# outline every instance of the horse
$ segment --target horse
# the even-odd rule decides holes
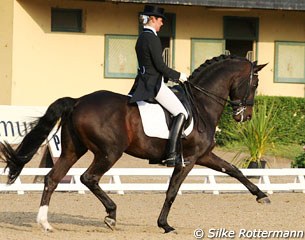
[[[50,171],[45,177],[43,193],[36,221],[47,231],[52,231],[52,227],[48,221],[48,211],[51,197],[58,184],[68,171],[88,150],[94,154],[93,162],[81,176],[81,181],[98,199],[105,207],[107,214],[104,219],[104,224],[114,231],[116,224],[116,204],[99,185],[100,178],[114,165],[124,152],[137,158],[161,162],[165,157],[166,139],[145,136],[137,104],[129,104],[129,96],[108,91],[100,90],[78,98],[64,97],[58,99],[51,104],[44,115],[38,119],[36,125],[24,138],[16,150],[6,142],[0,144],[0,154],[9,171],[7,183],[11,184],[16,180],[26,163],[28,163],[54,127],[60,120],[62,152],[58,160]],[[167,220],[171,207],[184,180],[195,164],[223,172],[239,180],[254,195],[258,203],[270,203],[268,196],[242,174],[238,168],[217,156],[212,151],[215,145],[214,137],[216,128],[226,104],[230,103],[232,107],[233,117],[237,122],[251,120],[256,89],[258,85],[258,72],[267,64],[259,65],[244,58],[223,55],[210,59],[200,66],[189,76],[189,80],[185,84],[190,93],[193,106],[194,129],[187,137],[182,138],[183,156],[187,161],[187,165],[176,165],[172,174],[163,206],[156,224],[167,233],[174,231],[173,227],[169,225]]]

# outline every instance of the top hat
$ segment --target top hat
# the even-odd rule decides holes
[[[162,17],[160,18],[166,19],[165,15],[164,14],[164,8],[156,7],[158,6],[149,5],[145,5],[144,10],[141,14],[149,16]]]

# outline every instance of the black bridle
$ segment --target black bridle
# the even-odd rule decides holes
[[[246,81],[247,85],[246,88],[246,92],[244,96],[241,100],[235,100],[233,101],[229,100],[229,104],[230,103],[232,107],[240,107],[253,106],[254,104],[254,100],[249,100],[248,98],[250,94],[250,91],[253,79],[253,76],[257,76],[257,74],[254,74],[254,67],[252,62],[250,62],[251,64],[251,70],[249,78],[249,81]],[[243,81],[236,87],[238,88],[243,82]]]
[[[242,99],[234,100],[230,100],[222,97],[202,87],[200,87],[188,81],[186,83],[193,88],[203,93],[207,96],[211,98],[218,103],[224,106],[227,103],[229,103],[233,109],[233,115],[237,116],[237,115],[241,114],[245,111],[248,106],[253,106],[254,104],[254,100],[252,99],[248,99],[248,98],[250,94],[251,85],[252,87],[253,76],[254,76],[258,75],[254,73],[254,65],[251,61],[251,69],[249,78],[246,79],[247,81],[241,81],[239,85],[236,87],[237,89],[245,82],[246,82],[247,86],[246,87],[246,91],[244,96]],[[241,121],[243,120],[243,115],[241,115],[242,120]]]

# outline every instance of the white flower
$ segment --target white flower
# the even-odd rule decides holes
[[[221,130],[217,125],[216,128],[216,132],[221,132]]]

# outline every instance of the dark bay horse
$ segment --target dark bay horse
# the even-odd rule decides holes
[[[50,132],[59,120],[62,128],[61,132],[62,150],[61,156],[45,178],[45,183],[37,219],[45,230],[53,230],[48,221],[48,208],[51,196],[60,181],[77,160],[89,150],[93,152],[94,156],[93,162],[81,177],[81,182],[86,185],[105,207],[107,214],[104,221],[109,228],[114,229],[116,222],[116,205],[100,187],[99,182],[102,176],[111,168],[124,152],[136,157],[161,162],[165,155],[166,139],[152,138],[145,135],[137,106],[128,103],[129,97],[127,96],[107,91],[98,91],[76,99],[67,97],[57,100],[49,106],[44,116],[38,119],[36,126],[26,135],[20,145],[15,150],[7,143],[0,143],[0,155],[6,163],[9,170],[8,183],[13,183],[19,175],[25,164],[30,161]],[[184,158],[188,160],[189,164],[185,166],[175,166],[167,192],[164,204],[158,219],[158,227],[163,228],[166,233],[175,230],[167,222],[168,214],[182,183],[195,164],[208,167],[225,173],[239,180],[255,196],[257,201],[263,203],[270,203],[268,197],[254,184],[250,181],[234,166],[215,155],[212,151],[214,145],[214,136],[216,127],[227,102],[231,103],[233,111],[233,116],[236,121],[243,121],[251,119],[255,93],[258,83],[258,72],[266,65],[258,65],[243,58],[222,55],[208,61],[195,70],[189,78],[187,83],[192,95],[195,112],[194,117],[194,129],[188,137],[182,140]]]

